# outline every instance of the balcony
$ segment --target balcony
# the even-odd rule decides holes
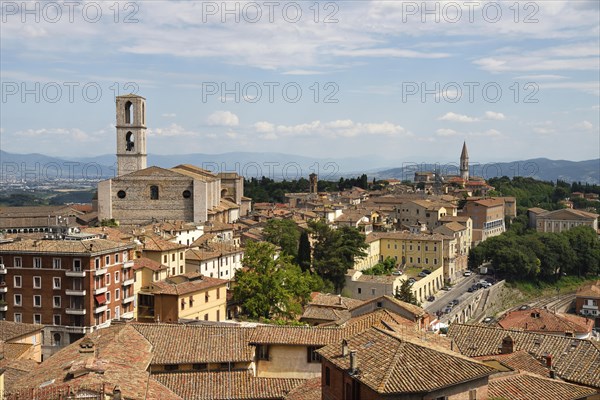
[[[108,271],[108,269],[106,268],[101,268],[93,271],[95,276],[105,275]]]
[[[122,285],[125,286],[129,286],[134,284],[134,278],[130,278],[132,279],[127,279],[123,281]]]
[[[84,334],[92,330],[89,329],[84,326],[65,326],[62,328],[64,328],[66,332],[71,333]]]
[[[4,264],[0,264],[0,275],[4,275],[7,274],[7,270]]]
[[[102,288],[98,288],[94,290],[94,295],[102,294],[107,292],[107,287],[100,287]]]
[[[582,309],[595,310],[599,310],[599,309],[598,305],[594,305],[584,304],[582,305]]]
[[[5,282],[1,282],[3,283],[0,283],[0,293],[7,293],[8,289]]]
[[[82,270],[78,271],[74,270],[68,270],[64,272],[67,277],[73,277],[84,278],[86,275],[86,271]]]
[[[68,308],[64,311],[66,311],[66,314],[73,315],[86,315],[87,310],[83,308]]]
[[[66,295],[73,296],[85,296],[86,294],[86,290],[80,289],[66,289],[65,292]]]
[[[4,305],[0,305],[0,312],[6,312],[8,309],[8,305],[6,304],[2,304]]]
[[[129,303],[134,301],[135,297],[133,294],[132,296],[126,297],[123,298],[122,303],[124,304]]]
[[[103,306],[99,306],[95,308],[94,313],[96,314],[101,313],[107,310],[107,305],[101,305]]]
[[[131,268],[134,266],[134,262],[132,261],[126,261],[123,263],[123,267],[124,269]]]

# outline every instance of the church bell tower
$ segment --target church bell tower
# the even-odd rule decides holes
[[[140,96],[132,94],[116,96],[116,104],[117,156],[117,177],[146,168],[147,164],[146,139],[145,102],[146,99]]]
[[[464,142],[460,158],[460,173],[461,177],[465,182],[469,181],[469,158],[467,149],[466,142]]]

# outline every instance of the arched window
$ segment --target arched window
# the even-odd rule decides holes
[[[159,198],[159,190],[158,186],[154,185],[153,184],[150,188],[150,196],[151,200],[158,200]]]
[[[53,336],[53,346],[60,346],[61,344],[61,337],[60,333],[54,333]]]
[[[132,132],[127,132],[126,137],[126,151],[133,151],[134,147],[134,136]]]
[[[127,101],[125,105],[125,120],[126,124],[132,124],[133,122],[133,105],[131,101]]]

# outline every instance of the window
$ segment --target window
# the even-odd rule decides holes
[[[15,294],[14,297],[14,306],[22,306],[22,295],[20,294]]]
[[[330,386],[330,369],[329,367],[325,367],[325,384],[326,386]]]
[[[41,277],[39,276],[34,276],[33,279],[33,288],[36,289],[41,289]]]
[[[76,271],[81,271],[81,260],[79,259],[74,259],[73,262],[73,270]]]
[[[220,321],[220,310],[216,310],[216,321]]]
[[[165,265],[168,261],[168,259],[166,253],[163,257],[163,262]]]
[[[193,307],[194,300],[192,295],[191,297],[190,295],[189,299],[189,303],[190,307]]]
[[[112,310],[108,309],[106,311],[106,320],[110,320],[111,318],[111,311]]]
[[[207,321],[208,321],[209,317],[209,315],[208,314],[204,314],[204,320]]]
[[[179,259],[182,260],[183,260],[183,252],[180,252],[179,255]]]
[[[219,299],[220,299],[220,288],[217,288],[216,291],[216,298]]]
[[[158,186],[154,185],[153,184],[150,188],[150,199],[153,200],[158,200],[159,198],[159,190]]]
[[[119,273],[118,271],[114,273],[114,282],[117,283],[119,282],[120,278],[120,271]]]
[[[59,258],[53,258],[53,269],[61,269],[61,259]]]
[[[181,299],[181,310],[185,310],[185,304],[186,304],[184,299]]]
[[[115,308],[115,318],[118,319],[120,318],[120,308],[121,307],[117,306]]]
[[[107,291],[105,295],[106,299],[106,303],[110,303],[111,299],[111,292],[109,291]]]
[[[128,261],[128,254],[125,250],[125,252],[123,252],[123,259],[124,263],[126,261]]]
[[[60,346],[61,344],[61,337],[60,333],[54,333],[53,336],[53,346]],[[54,315],[54,325],[61,325],[60,324],[60,315]],[[58,317],[58,324],[56,322],[56,317]]]
[[[315,351],[319,348],[315,346],[308,346],[307,349],[307,362],[310,363],[320,363],[321,361],[321,356]]]
[[[116,263],[114,264],[119,263],[119,253],[116,253],[114,256],[115,262]]]
[[[14,257],[14,267],[17,268],[22,268],[22,258],[20,257]]]
[[[120,289],[115,289],[115,301],[119,300],[120,298]]]
[[[209,294],[207,291],[205,294],[205,302],[208,302],[209,300]]]
[[[41,314],[34,314],[33,317],[33,323],[36,324],[41,324]]]
[[[110,265],[110,255],[107,255],[105,258],[105,266]]]
[[[53,277],[53,289],[60,289],[61,287],[61,278],[59,277]]]
[[[371,291],[373,296],[374,294],[375,296],[376,289],[372,289]]]
[[[175,261],[175,254],[174,252],[171,256],[173,257],[171,257],[172,261]]]
[[[94,263],[95,261],[95,268],[96,270],[100,269],[100,260],[99,258],[95,258]]]
[[[119,190],[117,193],[117,197],[120,199],[124,199],[126,196],[126,192],[122,190]]]
[[[61,297],[59,296],[53,296],[53,307],[56,308],[60,308],[61,306]]]
[[[105,285],[108,286],[111,284],[110,273],[107,273],[105,276]]]
[[[360,294],[362,293],[362,289],[359,287],[357,290],[359,295]]]
[[[22,322],[22,314],[20,313],[14,313],[14,322],[22,323],[20,322]]]
[[[14,288],[21,288],[22,286],[22,277],[20,276],[14,276]]]
[[[268,345],[259,345],[258,344],[256,352],[258,361],[259,360],[269,360],[269,349]]]
[[[40,295],[34,295],[33,298],[33,303],[34,307],[41,307],[42,303],[42,300]]]
[[[36,268],[42,268],[42,261],[41,257],[34,257],[33,260],[33,267]]]

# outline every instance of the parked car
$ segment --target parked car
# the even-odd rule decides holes
[[[453,301],[453,305],[458,305],[459,304],[459,300],[458,299],[454,299]]]
[[[416,282],[416,279],[411,277],[411,278],[408,279],[409,284],[410,283],[412,283]]]
[[[403,272],[400,270],[395,270],[397,271],[393,271],[392,274],[393,275],[398,276],[402,275]]]
[[[493,277],[489,277],[484,280],[492,285],[496,283],[496,281]]]
[[[474,292],[475,291],[479,289],[478,285],[476,284],[475,284],[471,286],[471,290],[472,288]]]
[[[424,272],[421,272],[417,275],[420,277],[425,277],[428,275]]]
[[[448,303],[448,307],[449,307],[451,308],[455,305],[453,301],[451,301]]]
[[[526,310],[530,308],[529,305],[523,305],[519,307],[519,310]]]
[[[430,296],[427,298],[427,302],[428,301],[430,302],[435,301],[435,296]]]
[[[428,275],[431,274],[431,271],[427,269],[423,269],[425,270],[422,270],[422,272]]]
[[[451,289],[451,287],[449,286],[445,286],[441,289],[445,291],[450,291]]]
[[[451,312],[452,310],[452,308],[451,307],[447,307],[444,309],[444,313],[447,314]]]
[[[463,276],[468,277],[472,275],[472,272],[470,271],[465,271],[463,274]]]
[[[470,287],[466,290],[470,293],[471,293],[475,290],[471,287]]]
[[[488,323],[492,321],[494,319],[491,317],[487,317],[481,322],[486,323]]]

